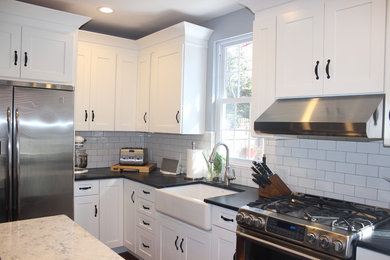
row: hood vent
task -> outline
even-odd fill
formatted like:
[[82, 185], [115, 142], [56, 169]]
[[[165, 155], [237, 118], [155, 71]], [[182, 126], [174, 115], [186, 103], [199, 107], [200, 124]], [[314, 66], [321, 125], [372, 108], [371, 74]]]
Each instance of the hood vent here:
[[383, 115], [383, 104], [384, 94], [379, 95], [343, 96], [331, 97], [284, 99], [277, 100], [254, 122], [254, 129], [258, 134], [291, 135], [341, 137], [356, 137], [374, 139], [382, 139]]

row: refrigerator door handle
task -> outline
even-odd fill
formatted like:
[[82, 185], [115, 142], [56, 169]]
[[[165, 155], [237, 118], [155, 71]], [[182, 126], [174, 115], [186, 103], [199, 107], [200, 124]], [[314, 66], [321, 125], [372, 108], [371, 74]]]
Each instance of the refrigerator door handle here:
[[16, 202], [16, 207], [15, 212], [16, 210], [16, 216], [15, 220], [19, 220], [20, 214], [20, 201], [19, 186], [19, 182], [20, 162], [20, 142], [19, 123], [19, 111], [17, 108], [15, 111], [15, 123], [16, 121], [15, 134], [16, 143], [15, 147], [16, 151], [15, 156], [16, 161], [15, 172], [14, 170], [15, 175], [14, 177], [15, 183], [14, 188], [15, 186], [15, 193], [14, 191]]
[[8, 135], [7, 154], [7, 162], [8, 184], [9, 182], [8, 189], [8, 210], [7, 215], [8, 221], [12, 221], [12, 184], [11, 186], [12, 180], [12, 171], [11, 164], [12, 166], [11, 155], [12, 140], [11, 131], [11, 110], [8, 106], [7, 111], [7, 125]]

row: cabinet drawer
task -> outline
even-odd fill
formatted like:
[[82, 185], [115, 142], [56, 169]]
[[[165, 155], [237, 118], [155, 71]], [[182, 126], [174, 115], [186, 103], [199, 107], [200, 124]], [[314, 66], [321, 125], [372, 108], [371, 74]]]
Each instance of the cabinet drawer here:
[[220, 207], [216, 206], [212, 206], [212, 224], [223, 228], [234, 232], [236, 231], [237, 224], [236, 220], [236, 216], [237, 212], [235, 211]]
[[137, 247], [136, 254], [140, 256], [144, 259], [154, 259], [156, 250], [155, 246], [154, 235], [140, 228], [137, 228]]
[[137, 214], [137, 226], [143, 229], [152, 233], [154, 233], [155, 229], [155, 220], [152, 218], [143, 214]]
[[153, 217], [154, 217], [155, 207], [153, 202], [146, 200], [142, 198], [139, 198], [137, 202], [138, 206], [137, 204], [138, 212], [139, 212], [146, 215]]
[[138, 192], [137, 194], [139, 197], [149, 201], [154, 202], [155, 200], [155, 188], [151, 187], [152, 186], [143, 185], [139, 185], [138, 188]]
[[83, 196], [99, 194], [99, 180], [91, 180], [89, 181], [76, 181], [74, 184], [74, 196]]

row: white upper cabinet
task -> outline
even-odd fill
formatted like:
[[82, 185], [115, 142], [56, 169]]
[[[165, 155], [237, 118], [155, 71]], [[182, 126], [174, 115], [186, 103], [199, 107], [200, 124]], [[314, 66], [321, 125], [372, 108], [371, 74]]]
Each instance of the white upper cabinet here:
[[76, 41], [77, 29], [83, 24], [89, 20], [90, 18], [32, 5], [10, 0], [2, 0], [0, 3], [0, 39], [2, 43], [0, 47], [0, 77], [6, 79], [48, 83], [51, 82], [56, 83], [75, 84]]
[[[274, 43], [276, 47], [275, 62], [269, 61], [268, 66], [276, 66], [275, 83], [266, 85], [262, 84], [262, 77], [268, 77], [265, 72], [259, 70], [259, 81], [254, 80], [254, 87], [259, 88], [261, 92], [270, 86], [274, 91], [275, 98], [349, 94], [384, 93], [384, 65], [386, 0], [299, 0], [257, 13], [254, 25], [254, 47], [258, 48], [265, 45], [256, 41], [265, 41], [255, 35], [263, 33], [259, 28], [265, 25], [266, 16], [270, 20], [274, 19], [276, 26], [276, 35]], [[254, 49], [254, 66], [264, 63], [260, 58], [269, 55], [266, 49]], [[272, 45], [270, 49], [273, 54]]]
[[0, 43], [1, 41], [0, 48], [0, 75], [4, 76], [15, 77], [19, 77], [20, 73], [20, 64], [21, 30], [21, 26], [13, 24], [5, 23], [0, 23]]
[[126, 39], [94, 33], [81, 31], [79, 33], [77, 72], [77, 82], [75, 90], [75, 130], [80, 131], [135, 131], [135, 126], [136, 95], [137, 73], [137, 57], [138, 53], [134, 41]]
[[386, 0], [326, 0], [325, 5], [324, 61], [325, 70], [324, 81], [324, 94], [365, 93], [380, 92], [384, 92], [384, 61], [385, 39]]
[[[206, 28], [185, 22], [183, 22], [145, 37], [137, 41], [144, 55], [140, 57], [138, 66], [138, 80], [137, 117], [137, 131], [183, 134], [200, 134], [204, 133], [205, 117], [206, 68], [207, 58], [207, 43], [212, 31]], [[149, 90], [149, 98], [147, 96]]]
[[322, 81], [318, 75], [319, 71], [322, 66], [323, 40], [323, 13], [322, 0], [303, 0], [294, 2], [287, 7], [285, 11], [277, 15], [277, 44], [276, 69], [277, 73], [276, 82], [276, 97], [311, 95], [317, 95], [322, 94]]
[[145, 132], [149, 132], [149, 123], [150, 119], [149, 106], [150, 80], [151, 69], [150, 67], [151, 53], [147, 53], [145, 54], [141, 54], [138, 59], [138, 76], [137, 80], [136, 103], [136, 117], [135, 115], [136, 129], [138, 131]]

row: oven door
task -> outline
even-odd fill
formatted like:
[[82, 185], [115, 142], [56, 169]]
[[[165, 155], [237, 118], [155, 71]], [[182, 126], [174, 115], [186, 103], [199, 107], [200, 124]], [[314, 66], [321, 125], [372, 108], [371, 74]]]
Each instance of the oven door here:
[[235, 260], [281, 260], [279, 259], [288, 260], [337, 260], [342, 259], [332, 256], [289, 242], [257, 232], [252, 231], [238, 226], [236, 233], [237, 237], [236, 256]]

